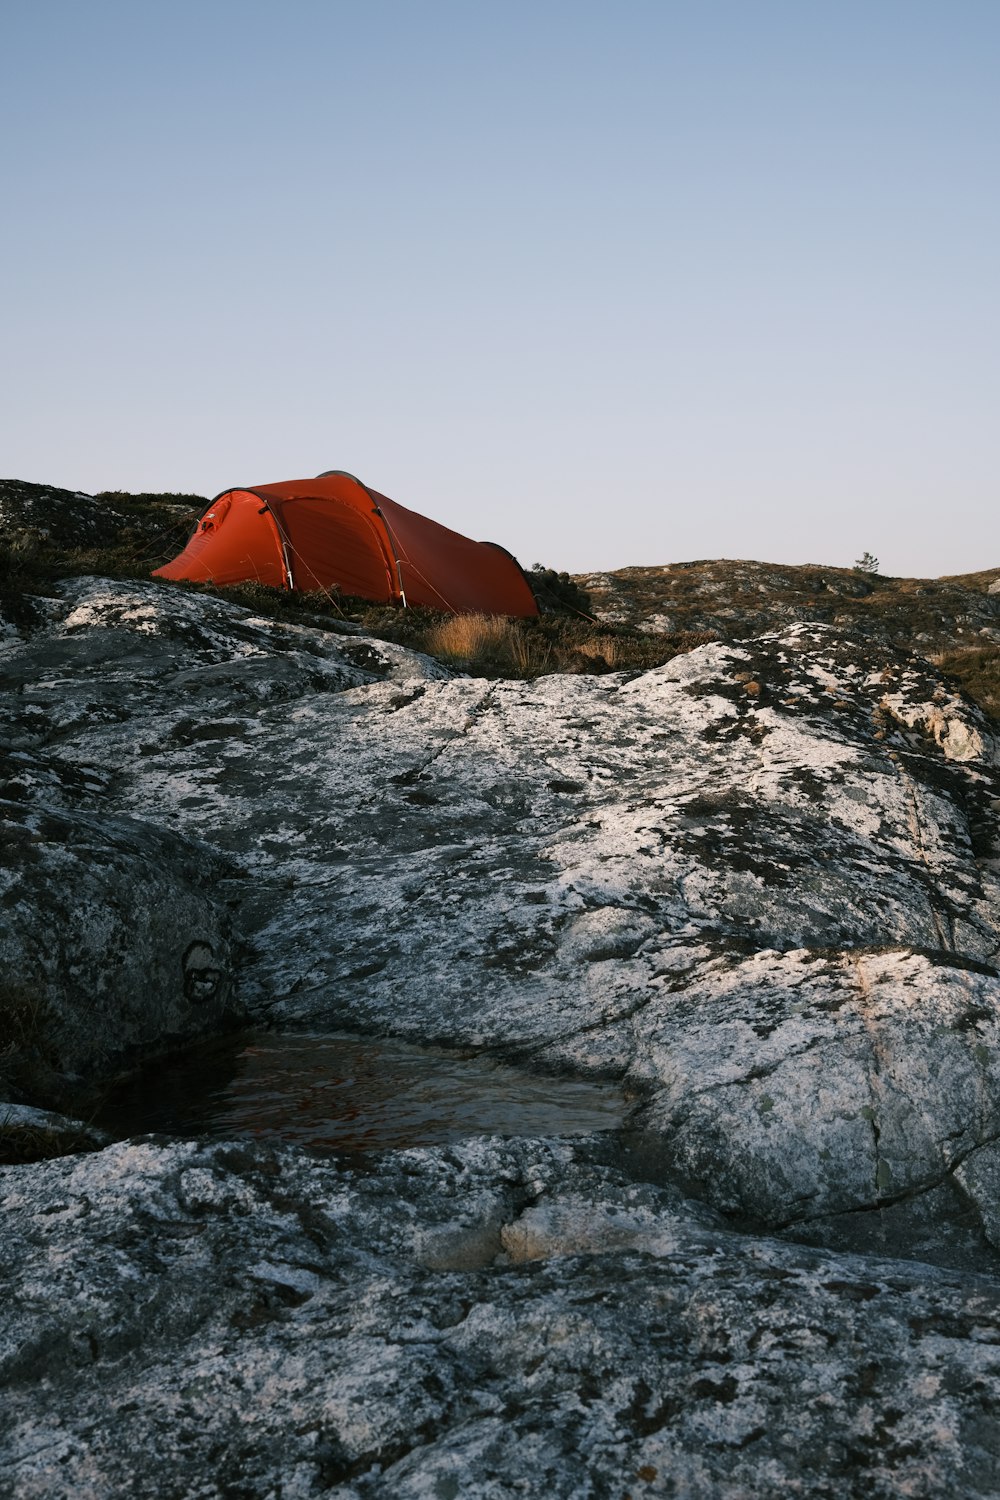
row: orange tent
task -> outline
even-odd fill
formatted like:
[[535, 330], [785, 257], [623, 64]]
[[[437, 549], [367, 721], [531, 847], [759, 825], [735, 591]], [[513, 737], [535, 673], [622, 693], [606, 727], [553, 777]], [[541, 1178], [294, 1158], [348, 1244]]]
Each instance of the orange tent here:
[[498, 544], [474, 541], [392, 501], [343, 471], [330, 471], [312, 480], [290, 481], [224, 492], [212, 503], [184, 550], [171, 562], [156, 570], [153, 576], [228, 584], [249, 581], [308, 592], [334, 590], [378, 601], [424, 606], [456, 613], [480, 612], [514, 616], [534, 616], [540, 611], [518, 562]]

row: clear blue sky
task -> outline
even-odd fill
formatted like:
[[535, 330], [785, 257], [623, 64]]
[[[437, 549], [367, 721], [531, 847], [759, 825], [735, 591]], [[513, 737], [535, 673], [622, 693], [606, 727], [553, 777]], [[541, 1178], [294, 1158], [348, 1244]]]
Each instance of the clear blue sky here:
[[345, 467], [400, 501], [535, 560], [574, 570], [721, 556], [849, 564], [867, 547], [890, 573], [935, 574], [1000, 565], [1000, 3], [996, 0], [566, 0], [365, 0], [169, 0], [3, 0], [0, 4], [0, 265], [0, 474], [76, 487], [215, 491]]

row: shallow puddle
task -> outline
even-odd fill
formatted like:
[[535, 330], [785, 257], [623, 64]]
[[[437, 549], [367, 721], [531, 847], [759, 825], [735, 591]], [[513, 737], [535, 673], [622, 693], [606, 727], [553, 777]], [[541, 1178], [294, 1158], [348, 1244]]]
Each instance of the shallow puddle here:
[[628, 1104], [615, 1086], [534, 1075], [476, 1058], [391, 1040], [366, 1040], [335, 1034], [279, 1034], [260, 1032], [161, 1064], [125, 1084], [108, 1100], [95, 1122], [119, 1138], [154, 1132], [279, 1140], [330, 1151], [355, 1152], [445, 1143], [477, 1135], [527, 1136], [581, 1134], [618, 1128]]

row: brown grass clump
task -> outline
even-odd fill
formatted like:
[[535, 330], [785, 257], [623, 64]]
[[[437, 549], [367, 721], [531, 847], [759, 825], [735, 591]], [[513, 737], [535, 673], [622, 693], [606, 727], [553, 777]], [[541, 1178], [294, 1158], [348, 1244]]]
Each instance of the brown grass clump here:
[[[549, 614], [520, 620], [479, 615], [426, 617], [418, 630], [411, 632], [405, 643], [475, 676], [531, 679], [549, 673], [600, 674], [612, 671], [644, 671], [662, 664], [715, 638], [707, 633], [665, 634], [607, 625], [595, 633], [593, 621]], [[372, 628], [363, 615], [361, 622], [367, 630]]]
[[622, 639], [611, 635], [600, 635], [584, 640], [575, 647], [576, 652], [585, 658], [597, 664], [603, 663], [607, 668], [614, 669], [619, 665], [624, 665], [627, 654]]
[[424, 631], [423, 650], [441, 660], [458, 665], [500, 668], [518, 677], [531, 677], [552, 669], [551, 650], [545, 641], [536, 634], [530, 633], [520, 620], [477, 613], [450, 617]]
[[428, 629], [425, 637], [428, 648], [441, 657], [457, 660], [468, 660], [488, 653], [493, 654], [501, 647], [505, 647], [514, 631], [514, 622], [505, 618], [478, 613], [456, 616]]

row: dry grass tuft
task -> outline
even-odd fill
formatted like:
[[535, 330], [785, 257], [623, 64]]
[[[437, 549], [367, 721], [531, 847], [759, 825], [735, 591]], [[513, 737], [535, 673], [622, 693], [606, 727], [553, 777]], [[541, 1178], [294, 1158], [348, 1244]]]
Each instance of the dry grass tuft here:
[[487, 667], [505, 669], [518, 676], [535, 676], [551, 667], [551, 651], [546, 642], [526, 629], [520, 620], [481, 614], [468, 614], [451, 617], [431, 626], [425, 631], [422, 644], [425, 651], [447, 662], [468, 667]]
[[469, 660], [488, 654], [493, 654], [508, 644], [513, 622], [503, 617], [478, 614], [458, 615], [433, 627], [425, 634], [428, 647], [435, 655], [456, 660]]
[[611, 626], [596, 635], [592, 622], [553, 614], [518, 620], [479, 614], [425, 619], [418, 633], [405, 642], [450, 664], [478, 675], [531, 679], [549, 673], [599, 674], [611, 671], [642, 671], [661, 664], [714, 638], [707, 634], [667, 635]]
[[621, 639], [611, 635], [601, 635], [584, 640], [573, 648], [581, 655], [599, 666], [602, 662], [607, 668], [612, 669], [619, 665], [624, 665], [627, 654], [623, 649], [623, 643]]

